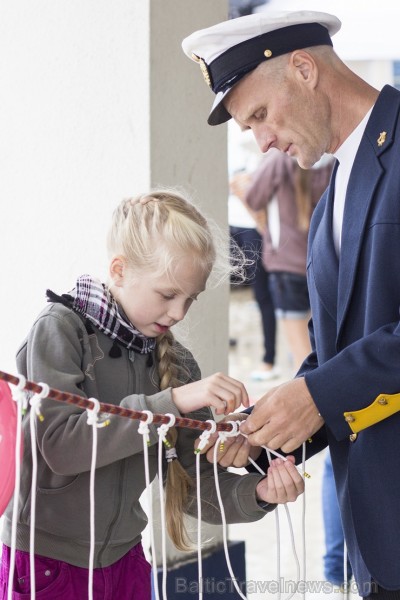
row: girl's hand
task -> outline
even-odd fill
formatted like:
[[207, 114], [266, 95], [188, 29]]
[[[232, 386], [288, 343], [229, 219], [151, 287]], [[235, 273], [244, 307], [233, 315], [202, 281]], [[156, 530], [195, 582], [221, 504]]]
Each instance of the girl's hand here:
[[257, 499], [276, 504], [283, 503], [292, 502], [296, 500], [298, 496], [304, 492], [304, 481], [294, 464], [294, 456], [288, 456], [287, 461], [277, 458], [272, 461], [267, 473], [267, 477], [261, 480], [256, 487]]
[[205, 407], [213, 407], [217, 415], [223, 414], [227, 415], [241, 406], [249, 407], [249, 400], [247, 392], [244, 386], [241, 382], [221, 373], [215, 373], [209, 377], [180, 387], [172, 389], [172, 398], [176, 406], [181, 414], [185, 414], [199, 409]]

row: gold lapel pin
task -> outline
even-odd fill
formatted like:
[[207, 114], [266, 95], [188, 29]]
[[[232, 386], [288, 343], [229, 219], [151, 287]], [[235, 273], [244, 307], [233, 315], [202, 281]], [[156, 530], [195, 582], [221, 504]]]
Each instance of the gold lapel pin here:
[[378, 139], [377, 138], [377, 143], [380, 148], [384, 143], [386, 141], [386, 137], [387, 133], [388, 132], [385, 131], [381, 132]]

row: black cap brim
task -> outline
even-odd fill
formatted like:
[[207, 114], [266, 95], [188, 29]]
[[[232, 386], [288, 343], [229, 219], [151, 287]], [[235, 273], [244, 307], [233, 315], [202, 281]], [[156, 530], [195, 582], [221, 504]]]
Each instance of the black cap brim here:
[[230, 88], [222, 92], [216, 94], [212, 108], [207, 121], [209, 125], [214, 126], [225, 123], [232, 118], [230, 114], [226, 109], [223, 103], [223, 101], [228, 94], [232, 88]]

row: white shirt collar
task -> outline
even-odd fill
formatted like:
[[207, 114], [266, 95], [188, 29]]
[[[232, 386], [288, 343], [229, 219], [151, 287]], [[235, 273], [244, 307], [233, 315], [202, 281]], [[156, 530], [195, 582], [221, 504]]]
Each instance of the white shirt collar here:
[[335, 158], [339, 161], [339, 166], [336, 173], [335, 184], [335, 191], [333, 213], [333, 235], [334, 243], [337, 255], [340, 256], [341, 248], [341, 243], [342, 229], [344, 210], [348, 182], [355, 158], [357, 152], [368, 121], [373, 108], [371, 108], [359, 124], [338, 149], [334, 154]]

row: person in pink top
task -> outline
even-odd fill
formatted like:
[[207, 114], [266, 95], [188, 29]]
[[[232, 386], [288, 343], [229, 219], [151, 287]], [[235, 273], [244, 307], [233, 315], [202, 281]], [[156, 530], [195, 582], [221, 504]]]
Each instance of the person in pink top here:
[[284, 153], [272, 149], [255, 172], [245, 195], [245, 201], [252, 210], [268, 213], [263, 233], [262, 258], [264, 268], [269, 272], [269, 284], [277, 318], [281, 324], [290, 350], [294, 370], [297, 371], [304, 359], [311, 351], [307, 325], [310, 314], [310, 305], [306, 277], [306, 263], [307, 241], [310, 219], [313, 209], [329, 183], [333, 162], [330, 157], [324, 157], [313, 169], [307, 170], [300, 168], [297, 162]]

